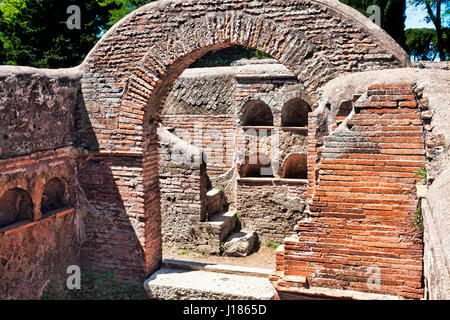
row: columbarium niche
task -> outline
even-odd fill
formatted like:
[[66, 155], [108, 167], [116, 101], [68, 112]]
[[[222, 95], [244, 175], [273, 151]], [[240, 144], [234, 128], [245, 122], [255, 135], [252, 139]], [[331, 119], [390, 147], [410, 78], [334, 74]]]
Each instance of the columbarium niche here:
[[264, 102], [260, 100], [251, 100], [246, 103], [244, 107], [244, 113], [242, 119], [242, 125], [245, 127], [273, 127], [274, 124], [272, 111], [268, 105]]
[[41, 206], [41, 210], [42, 214], [46, 214], [52, 211], [64, 208], [66, 204], [65, 200], [66, 188], [65, 184], [60, 178], [54, 178], [46, 183], [42, 197]]
[[305, 101], [300, 98], [295, 98], [286, 102], [282, 110], [282, 127], [307, 127], [308, 123], [308, 113], [311, 112], [311, 107]]
[[19, 188], [15, 188], [8, 191], [1, 197], [0, 202], [0, 227], [4, 227], [15, 223], [20, 221], [29, 220], [33, 220], [33, 203], [31, 198], [28, 193], [24, 190]]
[[243, 178], [259, 178], [257, 177], [273, 178], [273, 173], [272, 164], [270, 159], [267, 155], [259, 153], [255, 153], [247, 157], [245, 164], [241, 166], [240, 171], [240, 176]]
[[289, 156], [285, 162], [283, 169], [283, 178], [288, 179], [307, 179], [307, 154], [294, 154]]

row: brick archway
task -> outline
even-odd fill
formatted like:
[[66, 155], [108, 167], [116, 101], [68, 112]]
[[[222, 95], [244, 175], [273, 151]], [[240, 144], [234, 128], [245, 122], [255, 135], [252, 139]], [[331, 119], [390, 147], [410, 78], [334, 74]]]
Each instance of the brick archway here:
[[[241, 0], [220, 1], [193, 0], [189, 1], [165, 0], [147, 5], [130, 14], [109, 31], [91, 52], [82, 65], [82, 89], [84, 116], [80, 116], [78, 127], [79, 142], [95, 153], [104, 166], [125, 167], [132, 162], [133, 183], [142, 184], [143, 188], [130, 195], [130, 191], [118, 186], [116, 191], [123, 202], [123, 211], [136, 235], [143, 255], [116, 258], [109, 252], [108, 268], [124, 263], [124, 258], [138, 276], [144, 276], [158, 268], [161, 258], [161, 224], [158, 183], [158, 163], [156, 125], [161, 107], [175, 79], [194, 61], [209, 51], [227, 47], [234, 44], [252, 47], [268, 53], [292, 71], [304, 86], [308, 95], [317, 98], [318, 89], [328, 81], [345, 72], [410, 66], [409, 57], [390, 37], [358, 12], [340, 3], [330, 0], [294, 0], [290, 1], [268, 0], [247, 1]], [[110, 250], [121, 252], [127, 248], [124, 244], [106, 237], [115, 237], [112, 232], [102, 234], [101, 242], [108, 241]], [[102, 259], [100, 250], [88, 250], [86, 264]], [[120, 170], [111, 169], [111, 181], [123, 181], [126, 174]], [[102, 222], [119, 226], [119, 219], [110, 215]], [[97, 203], [100, 212], [109, 212], [110, 208], [103, 208]], [[90, 242], [92, 246], [96, 245], [96, 238]], [[91, 226], [93, 235], [97, 230]]]

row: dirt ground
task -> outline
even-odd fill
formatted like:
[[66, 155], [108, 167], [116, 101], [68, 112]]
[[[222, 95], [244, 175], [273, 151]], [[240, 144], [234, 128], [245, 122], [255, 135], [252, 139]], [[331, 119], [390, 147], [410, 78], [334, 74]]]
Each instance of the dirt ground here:
[[215, 255], [204, 255], [197, 253], [183, 250], [179, 250], [167, 247], [163, 248], [163, 259], [172, 259], [176, 260], [189, 261], [212, 264], [234, 265], [238, 266], [251, 267], [270, 269], [275, 269], [275, 255], [276, 257], [275, 249], [261, 245], [258, 251], [252, 253], [246, 257], [230, 257]]

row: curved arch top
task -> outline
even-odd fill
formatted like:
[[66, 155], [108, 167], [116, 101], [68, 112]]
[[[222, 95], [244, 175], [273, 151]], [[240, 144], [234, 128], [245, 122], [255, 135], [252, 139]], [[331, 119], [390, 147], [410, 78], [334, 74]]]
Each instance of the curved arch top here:
[[164, 0], [145, 5], [124, 18], [108, 31], [86, 58], [82, 65], [83, 97], [100, 150], [134, 152], [142, 152], [145, 148], [143, 136], [156, 131], [143, 128], [154, 120], [158, 120], [160, 109], [175, 79], [193, 62], [209, 51], [236, 44], [255, 48], [268, 53], [292, 71], [305, 88], [305, 94], [315, 97], [320, 87], [338, 75], [343, 73], [410, 66], [409, 57], [386, 33], [357, 11], [336, 1], [326, 0], [295, 0], [285, 1], [273, 0], [257, 1], [230, 0], [225, 2], [217, 0]]

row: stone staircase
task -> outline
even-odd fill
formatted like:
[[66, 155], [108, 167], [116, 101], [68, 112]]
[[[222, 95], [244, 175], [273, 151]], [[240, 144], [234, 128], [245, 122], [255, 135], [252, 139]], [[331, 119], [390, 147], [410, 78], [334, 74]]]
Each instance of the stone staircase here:
[[[248, 243], [250, 239], [256, 240], [253, 231], [244, 232], [239, 230], [235, 230], [237, 225], [237, 211], [228, 207], [223, 192], [217, 189], [211, 189], [206, 196], [206, 211], [202, 216], [201, 239], [201, 245], [199, 245], [199, 250], [210, 254], [219, 254], [228, 252], [232, 255], [237, 256], [244, 256], [248, 255], [253, 247], [253, 243]], [[238, 240], [242, 241], [241, 250], [236, 250]], [[226, 250], [232, 241], [234, 250]]]

